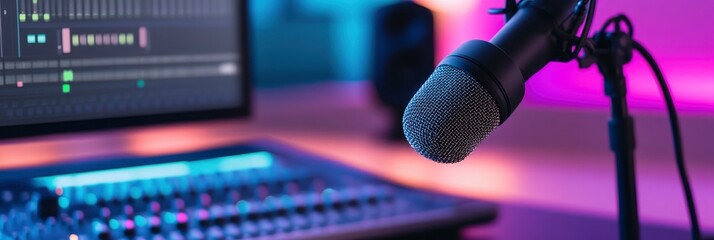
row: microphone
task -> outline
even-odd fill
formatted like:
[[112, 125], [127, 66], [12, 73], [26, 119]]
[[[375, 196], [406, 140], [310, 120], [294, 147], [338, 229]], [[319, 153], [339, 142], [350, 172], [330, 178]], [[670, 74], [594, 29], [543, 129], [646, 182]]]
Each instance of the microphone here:
[[525, 91], [525, 81], [553, 60], [558, 60], [560, 52], [567, 48], [555, 33], [561, 26], [572, 25], [577, 29], [582, 21], [572, 19], [573, 10], [578, 3], [578, 0], [525, 0], [520, 2], [517, 11], [506, 24], [489, 42], [478, 40], [469, 41], [442, 60], [433, 73], [413, 97], [407, 107], [403, 119], [403, 127], [407, 140], [416, 151], [425, 157], [440, 163], [457, 163], [464, 159], [499, 126], [504, 123], [522, 101]]

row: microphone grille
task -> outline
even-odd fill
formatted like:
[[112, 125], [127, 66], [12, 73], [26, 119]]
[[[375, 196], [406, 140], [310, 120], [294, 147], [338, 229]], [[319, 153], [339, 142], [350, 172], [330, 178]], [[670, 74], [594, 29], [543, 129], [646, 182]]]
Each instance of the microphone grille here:
[[462, 161], [472, 152], [479, 143], [489, 136], [500, 123], [499, 109], [494, 99], [486, 89], [468, 73], [454, 67], [446, 65], [440, 65], [412, 99], [405, 111], [403, 126], [407, 139], [412, 147], [423, 156], [436, 162], [445, 163], [454, 163]]

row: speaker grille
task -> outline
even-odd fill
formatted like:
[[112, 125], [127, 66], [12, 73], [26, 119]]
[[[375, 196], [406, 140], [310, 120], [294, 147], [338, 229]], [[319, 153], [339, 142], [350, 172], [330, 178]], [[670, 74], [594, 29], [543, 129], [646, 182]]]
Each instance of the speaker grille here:
[[470, 154], [480, 142], [487, 138], [500, 123], [499, 110], [495, 100], [483, 86], [471, 76], [462, 70], [451, 66], [440, 65], [414, 96], [406, 109], [403, 121], [403, 125], [406, 137], [412, 147], [422, 155], [434, 161], [442, 163], [453, 163], [460, 162]]

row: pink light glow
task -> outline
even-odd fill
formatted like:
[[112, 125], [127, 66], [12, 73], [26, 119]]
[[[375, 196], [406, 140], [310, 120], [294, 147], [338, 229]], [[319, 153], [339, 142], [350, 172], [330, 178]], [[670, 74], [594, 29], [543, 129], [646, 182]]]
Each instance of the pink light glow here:
[[[633, 20], [635, 27], [635, 37], [647, 47], [659, 62], [669, 81], [676, 103], [681, 110], [714, 112], [714, 50], [714, 25], [708, 23], [710, 9], [714, 9], [714, 1], [704, 1], [688, 0], [674, 2], [665, 0], [654, 0], [647, 3], [652, 11], [642, 11], [640, 2], [630, 1], [603, 0], [598, 2], [594, 26], [598, 29], [608, 17], [624, 12]], [[503, 7], [503, 0], [460, 1], [418, 0], [418, 2], [436, 11], [437, 29], [437, 62], [464, 42], [473, 39], [488, 40], [504, 25], [503, 17], [487, 15], [488, 8]], [[609, 103], [604, 95], [602, 78], [595, 67], [584, 70], [578, 69], [575, 63], [566, 64], [552, 63], [528, 81], [526, 101], [562, 106], [591, 107], [606, 107]], [[628, 81], [630, 105], [636, 108], [647, 108], [662, 109], [664, 105], [661, 98], [661, 93], [650, 69], [640, 56], [636, 55], [634, 60], [625, 68]], [[472, 7], [468, 11], [463, 9], [468, 6]]]
[[474, 0], [450, 0], [446, 1], [442, 0], [416, 0], [416, 2], [436, 12], [441, 13], [455, 15], [453, 14], [462, 15], [469, 13], [474, 7], [478, 2]]
[[[635, 38], [650, 50], [659, 63], [668, 81], [679, 110], [705, 112], [714, 112], [714, 51], [709, 50], [714, 48], [714, 25], [708, 24], [709, 13], [706, 9], [714, 9], [714, 2], [689, 0], [675, 2], [660, 0], [651, 3], [652, 11], [641, 11], [640, 4], [628, 1], [600, 0], [594, 26], [600, 26], [607, 17], [623, 12], [632, 19], [635, 27]], [[607, 106], [608, 102], [604, 95], [602, 78], [595, 68], [580, 71], [575, 64], [551, 64], [529, 82], [529, 101], [541, 102], [557, 105], [566, 105], [586, 107], [590, 106], [601, 107]], [[650, 68], [640, 55], [636, 54], [632, 62], [626, 66], [625, 71], [628, 81], [630, 106], [638, 108], [662, 109], [664, 106], [660, 90]], [[691, 5], [698, 5], [697, 9], [690, 9]]]
[[148, 37], [147, 28], [142, 26], [142, 27], [139, 28], [139, 44], [141, 48], [147, 48], [148, 44]]
[[492, 0], [487, 1], [465, 0], [452, 1], [434, 0], [417, 0], [417, 2], [434, 11], [436, 24], [437, 38], [437, 46], [436, 63], [440, 62], [443, 58], [462, 44], [463, 42], [474, 39], [490, 39], [498, 30], [503, 24], [503, 17], [491, 16], [486, 13], [489, 8], [497, 7], [503, 4], [501, 1], [496, 2]]
[[71, 32], [69, 28], [63, 28], [62, 31], [62, 49], [63, 53], [67, 54], [71, 53], [71, 39], [70, 41], [71, 36]]

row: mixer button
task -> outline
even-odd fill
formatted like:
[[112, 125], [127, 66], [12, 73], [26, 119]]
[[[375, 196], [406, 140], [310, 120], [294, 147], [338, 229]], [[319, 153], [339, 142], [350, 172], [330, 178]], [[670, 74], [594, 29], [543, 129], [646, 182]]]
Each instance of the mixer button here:
[[241, 232], [240, 228], [233, 224], [227, 224], [224, 229], [226, 237], [230, 239], [236, 239], [241, 237]]
[[259, 229], [254, 222], [244, 222], [242, 228], [243, 226], [243, 231], [245, 235], [251, 237], [255, 237], [259, 235]]
[[303, 215], [299, 214], [294, 214], [296, 215], [291, 216], [292, 225], [293, 225], [295, 229], [305, 229], [309, 228], [310, 224], [307, 218]]
[[215, 226], [212, 227], [207, 230], [208, 239], [224, 239], [225, 237], [225, 236], [223, 232], [219, 227]]
[[267, 234], [274, 234], [276, 231], [276, 226], [270, 221], [266, 219], [262, 219], [264, 220], [260, 220], [258, 224], [261, 232]]
[[217, 205], [210, 207], [210, 216], [214, 221], [217, 225], [224, 225], [226, 221], [226, 218], [224, 208], [218, 205]]
[[168, 236], [168, 239], [173, 240], [185, 240], [186, 238], [181, 233], [176, 231], [172, 231]]
[[202, 240], [206, 239], [206, 237], [204, 233], [201, 230], [197, 229], [192, 229], [189, 231], [188, 238], [190, 240]]

